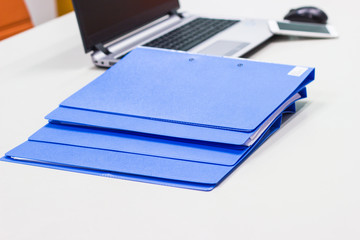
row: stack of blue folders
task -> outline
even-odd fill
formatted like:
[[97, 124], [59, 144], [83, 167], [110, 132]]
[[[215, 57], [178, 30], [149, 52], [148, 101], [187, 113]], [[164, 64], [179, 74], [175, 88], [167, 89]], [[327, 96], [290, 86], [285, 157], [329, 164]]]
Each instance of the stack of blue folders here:
[[295, 101], [306, 97], [306, 85], [314, 79], [314, 68], [258, 62], [248, 60], [209, 56], [180, 52], [141, 47], [134, 50], [119, 62], [95, 80], [68, 98], [56, 109], [47, 116], [49, 123], [34, 134], [25, 142], [7, 153], [1, 160], [12, 162], [138, 181], [201, 190], [211, 190], [241, 163], [245, 160], [250, 153], [280, 127], [282, 113], [295, 112]]

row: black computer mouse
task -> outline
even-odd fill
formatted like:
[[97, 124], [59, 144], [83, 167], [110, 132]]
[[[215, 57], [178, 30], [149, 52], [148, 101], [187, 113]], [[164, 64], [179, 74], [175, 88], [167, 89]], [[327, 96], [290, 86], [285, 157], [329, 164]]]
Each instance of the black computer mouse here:
[[317, 23], [326, 24], [328, 18], [324, 11], [320, 9], [315, 7], [307, 6], [308, 7], [303, 7], [295, 9], [291, 9], [288, 14], [284, 17], [285, 20], [301, 22]]

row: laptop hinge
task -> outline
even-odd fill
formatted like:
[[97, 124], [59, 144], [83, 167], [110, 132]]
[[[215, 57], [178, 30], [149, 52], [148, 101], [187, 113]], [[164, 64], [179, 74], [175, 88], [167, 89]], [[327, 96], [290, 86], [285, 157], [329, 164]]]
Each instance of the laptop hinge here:
[[110, 54], [111, 54], [111, 53], [108, 48], [107, 48], [101, 43], [99, 43], [95, 45], [95, 49], [100, 51], [107, 55]]
[[178, 12], [177, 10], [171, 10], [169, 13], [170, 17], [171, 16], [175, 15], [181, 17], [179, 18], [184, 18], [183, 14]]

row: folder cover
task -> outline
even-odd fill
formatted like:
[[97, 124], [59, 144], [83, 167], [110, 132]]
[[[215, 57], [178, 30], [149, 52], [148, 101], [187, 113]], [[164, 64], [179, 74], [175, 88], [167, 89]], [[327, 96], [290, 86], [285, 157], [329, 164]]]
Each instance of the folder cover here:
[[282, 114], [295, 111], [295, 101], [306, 97], [306, 85], [314, 79], [314, 68], [259, 62], [242, 59], [209, 56], [152, 48], [141, 47], [134, 50], [102, 75], [61, 103], [59, 107], [47, 116], [49, 123], [34, 134], [24, 143], [10, 151], [0, 160], [65, 170], [159, 184], [201, 190], [211, 190], [216, 186], [274, 132], [280, 127]]
[[[97, 79], [61, 103], [59, 108], [46, 117], [51, 120], [80, 123], [86, 125], [100, 126], [111, 128], [196, 140], [237, 145], [243, 145], [248, 138], [260, 125], [273, 112], [290, 97], [304, 88], [314, 77], [314, 68], [307, 68], [299, 77], [289, 73], [297, 66], [259, 62], [242, 59], [198, 55], [182, 52], [172, 52], [167, 50], [142, 47], [134, 50], [124, 58], [122, 62], [113, 67]], [[302, 97], [306, 97], [306, 92], [302, 90]], [[84, 117], [75, 119], [79, 113]]]

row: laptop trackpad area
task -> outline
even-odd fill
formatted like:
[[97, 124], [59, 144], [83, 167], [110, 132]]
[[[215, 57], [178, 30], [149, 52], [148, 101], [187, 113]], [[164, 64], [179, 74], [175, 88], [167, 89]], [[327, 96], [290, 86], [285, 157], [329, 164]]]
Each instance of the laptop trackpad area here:
[[202, 50], [199, 51], [199, 53], [212, 55], [225, 56], [231, 56], [242, 49], [243, 48], [249, 45], [249, 43], [247, 42], [230, 41], [224, 40], [219, 40], [212, 44]]

